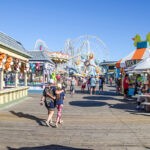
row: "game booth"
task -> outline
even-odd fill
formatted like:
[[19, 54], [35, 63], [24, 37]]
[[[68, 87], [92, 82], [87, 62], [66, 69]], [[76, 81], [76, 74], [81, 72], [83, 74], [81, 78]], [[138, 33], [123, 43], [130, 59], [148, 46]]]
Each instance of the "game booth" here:
[[24, 97], [27, 96], [28, 92], [27, 81], [27, 73], [29, 69], [29, 58], [31, 58], [31, 57], [24, 48], [21, 43], [12, 38], [5, 34], [0, 32], [0, 105], [6, 104], [6, 103], [14, 101]]
[[50, 80], [50, 77], [52, 73], [55, 69], [55, 63], [51, 60], [49, 56], [49, 52], [46, 50], [32, 50], [34, 51], [29, 51], [29, 54], [32, 55], [32, 58], [29, 59], [29, 64], [30, 66], [28, 76], [28, 85], [31, 86], [40, 86], [44, 87], [46, 83]]

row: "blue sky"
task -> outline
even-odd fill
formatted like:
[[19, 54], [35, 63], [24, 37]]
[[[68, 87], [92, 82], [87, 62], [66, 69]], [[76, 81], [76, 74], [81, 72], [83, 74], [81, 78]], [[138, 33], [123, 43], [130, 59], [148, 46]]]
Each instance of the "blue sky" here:
[[132, 39], [136, 34], [140, 34], [144, 41], [147, 33], [150, 32], [150, 25], [149, 12], [150, 0], [0, 0], [0, 31], [5, 33], [19, 41], [23, 44], [26, 49], [30, 50], [34, 48], [35, 41], [38, 39], [44, 40], [50, 49], [54, 51], [59, 51], [64, 48], [64, 44], [67, 39], [75, 39], [82, 35], [93, 35], [98, 37], [107, 45], [110, 55], [110, 60], [118, 60], [128, 54], [135, 49]]

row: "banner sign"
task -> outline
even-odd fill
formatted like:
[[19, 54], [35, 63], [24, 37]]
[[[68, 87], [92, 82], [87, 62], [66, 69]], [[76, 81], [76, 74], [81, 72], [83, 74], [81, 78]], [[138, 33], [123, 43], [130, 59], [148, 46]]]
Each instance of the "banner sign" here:
[[120, 78], [120, 69], [118, 68], [115, 69], [116, 77], [116, 78]]
[[125, 60], [126, 67], [130, 67], [136, 64], [142, 60], [127, 60], [126, 62]]
[[143, 41], [141, 42], [137, 42], [137, 49], [146, 48], [148, 47], [148, 42], [147, 41]]

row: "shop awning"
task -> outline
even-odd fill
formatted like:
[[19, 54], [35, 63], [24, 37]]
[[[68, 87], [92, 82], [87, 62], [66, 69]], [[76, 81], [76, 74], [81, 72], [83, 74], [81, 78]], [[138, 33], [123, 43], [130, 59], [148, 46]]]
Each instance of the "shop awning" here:
[[123, 68], [127, 67], [126, 64], [127, 60], [128, 61], [136, 60], [134, 61], [139, 60], [141, 60], [149, 56], [150, 56], [150, 49], [148, 48], [139, 48], [141, 49], [137, 49], [132, 52], [128, 55], [117, 62], [116, 65], [117, 68]]
[[148, 57], [144, 59], [135, 66], [134, 70], [149, 70], [150, 68], [150, 57]]

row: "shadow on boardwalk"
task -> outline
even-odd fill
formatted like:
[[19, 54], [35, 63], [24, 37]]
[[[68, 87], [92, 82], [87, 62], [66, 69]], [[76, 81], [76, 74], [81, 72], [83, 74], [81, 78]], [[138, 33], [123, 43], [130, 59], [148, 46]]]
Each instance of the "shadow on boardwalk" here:
[[[136, 98], [130, 97], [127, 99], [126, 100], [122, 98], [118, 97], [119, 96], [121, 95], [116, 95], [116, 93], [112, 90], [110, 91], [104, 91], [99, 94], [101, 95], [98, 95], [98, 93], [94, 95], [89, 95], [89, 96], [87, 95], [83, 96], [84, 101], [78, 101], [80, 100], [75, 101], [71, 101], [70, 104], [71, 105], [83, 107], [100, 107], [106, 105], [110, 106], [108, 107], [114, 109], [118, 109], [123, 110], [132, 114], [138, 115], [139, 114], [143, 113], [145, 114], [141, 114], [144, 115], [149, 116], [143, 112], [141, 110], [140, 112], [136, 110]], [[119, 103], [112, 104], [108, 102], [110, 101], [108, 100], [112, 100], [119, 101]], [[79, 94], [79, 91], [78, 92]]]
[[95, 107], [107, 105], [108, 104], [104, 102], [92, 101], [84, 101], [79, 100], [75, 101], [72, 101], [68, 103], [71, 105], [83, 107]]
[[119, 109], [120, 109], [130, 112], [137, 111], [135, 110], [136, 106], [136, 105], [132, 103], [126, 102], [125, 103], [113, 104], [108, 104], [110, 108]]
[[120, 99], [109, 96], [95, 95], [91, 96], [84, 96], [83, 99], [90, 100], [117, 100], [122, 101], [122, 99]]
[[100, 97], [96, 97], [88, 96], [90, 97], [85, 97], [83, 98], [87, 100], [88, 101], [84, 101], [78, 100], [69, 102], [70, 106], [71, 105], [82, 107], [101, 107], [105, 105], [107, 105], [110, 107], [108, 108], [117, 109], [121, 109], [128, 112], [133, 113], [134, 111], [134, 113], [138, 111], [135, 109], [136, 107], [136, 105], [134, 101], [126, 101], [118, 100], [122, 102], [122, 103], [111, 104], [107, 101], [108, 102], [103, 102], [100, 100], [117, 100], [111, 97], [104, 97], [98, 98]]
[[[94, 92], [96, 93], [92, 95], [95, 96], [99, 96], [97, 95], [102, 96], [122, 96], [120, 95], [124, 96], [122, 94], [118, 95], [117, 93], [116, 95], [116, 92], [112, 90], [108, 90], [110, 91], [100, 91], [100, 95], [98, 91]], [[81, 92], [81, 90], [76, 90], [76, 94], [89, 94], [89, 95], [91, 94], [87, 91]]]
[[26, 114], [22, 112], [16, 112], [11, 110], [11, 111], [8, 112], [13, 113], [11, 114], [15, 115], [21, 118], [21, 117], [25, 118], [36, 121], [39, 125], [43, 126], [47, 126], [45, 124], [45, 120], [41, 118], [39, 118], [30, 114]]
[[89, 149], [85, 148], [87, 149], [77, 148], [70, 147], [58, 145], [46, 145], [46, 146], [32, 147], [25, 147], [17, 148], [7, 147], [8, 150], [92, 150], [94, 149]]

